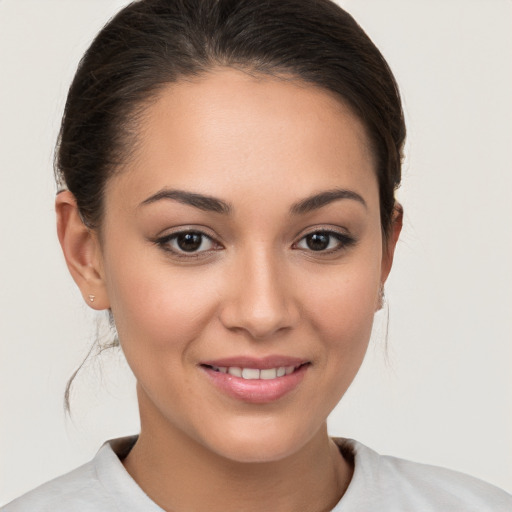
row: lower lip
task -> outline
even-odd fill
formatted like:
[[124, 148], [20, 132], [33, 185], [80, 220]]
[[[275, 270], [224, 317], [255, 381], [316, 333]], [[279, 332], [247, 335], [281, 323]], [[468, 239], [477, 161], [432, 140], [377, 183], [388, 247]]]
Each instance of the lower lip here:
[[216, 387], [229, 396], [238, 400], [250, 403], [261, 404], [273, 402], [283, 397], [298, 387], [304, 377], [309, 365], [305, 364], [297, 369], [292, 374], [268, 380], [260, 379], [245, 379], [233, 376], [229, 374], [216, 371], [208, 367], [201, 367]]

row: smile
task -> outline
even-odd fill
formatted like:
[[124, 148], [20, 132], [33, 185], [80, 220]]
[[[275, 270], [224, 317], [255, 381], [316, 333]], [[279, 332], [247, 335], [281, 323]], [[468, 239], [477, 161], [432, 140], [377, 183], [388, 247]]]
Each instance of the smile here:
[[301, 366], [281, 366], [273, 368], [262, 369], [252, 368], [245, 368], [234, 366], [227, 367], [225, 366], [215, 366], [211, 365], [210, 368], [214, 371], [230, 375], [248, 380], [270, 380], [292, 374], [297, 369]]
[[280, 399], [298, 388], [303, 380], [308, 370], [311, 366], [311, 362], [293, 358], [273, 356], [264, 359], [244, 358], [230, 358], [221, 360], [204, 362], [200, 365], [209, 380], [217, 390], [233, 399], [247, 403], [260, 404], [270, 403]]

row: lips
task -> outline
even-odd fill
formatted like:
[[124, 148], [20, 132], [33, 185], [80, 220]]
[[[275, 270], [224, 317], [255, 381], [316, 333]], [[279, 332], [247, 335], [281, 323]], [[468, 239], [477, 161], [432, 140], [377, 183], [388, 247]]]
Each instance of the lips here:
[[242, 357], [237, 357], [204, 362], [200, 366], [218, 390], [235, 399], [251, 403], [267, 403], [275, 401], [294, 390], [301, 382], [310, 364], [309, 362], [301, 359], [278, 356], [271, 356], [266, 358], [259, 359]]

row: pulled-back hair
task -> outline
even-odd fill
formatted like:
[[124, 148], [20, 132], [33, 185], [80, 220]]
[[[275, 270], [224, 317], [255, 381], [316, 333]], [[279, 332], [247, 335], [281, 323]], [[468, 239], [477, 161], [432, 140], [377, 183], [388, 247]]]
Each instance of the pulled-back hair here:
[[83, 220], [91, 228], [100, 227], [103, 213], [103, 192], [109, 177], [121, 168], [137, 141], [137, 123], [145, 108], [166, 84], [203, 74], [221, 65], [273, 76], [289, 76], [333, 92], [350, 107], [366, 128], [375, 158], [380, 197], [381, 226], [385, 234], [389, 230], [395, 204], [394, 193], [401, 180], [401, 154], [405, 137], [405, 127], [399, 93], [394, 77], [380, 52], [350, 15], [330, 0], [138, 0], [123, 8], [99, 33], [82, 59], [69, 91], [56, 152], [55, 167], [58, 182], [69, 189], [75, 197]]

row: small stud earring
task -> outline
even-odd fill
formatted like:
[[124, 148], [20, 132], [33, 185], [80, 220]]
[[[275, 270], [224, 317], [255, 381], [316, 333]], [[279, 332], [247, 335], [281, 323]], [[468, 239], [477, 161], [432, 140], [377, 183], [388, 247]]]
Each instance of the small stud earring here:
[[90, 294], [89, 296], [88, 294], [88, 297], [90, 301], [90, 302], [94, 302], [95, 298], [95, 295]]

